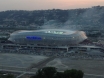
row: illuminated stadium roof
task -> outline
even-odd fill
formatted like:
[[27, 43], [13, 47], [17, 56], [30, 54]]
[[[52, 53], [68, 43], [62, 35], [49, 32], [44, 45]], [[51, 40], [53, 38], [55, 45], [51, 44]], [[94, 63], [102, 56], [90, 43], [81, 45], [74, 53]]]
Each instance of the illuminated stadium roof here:
[[57, 29], [46, 29], [42, 30], [34, 30], [28, 31], [30, 30], [26, 31], [28, 30], [20, 30], [13, 33], [11, 34], [20, 33], [33, 32], [35, 32], [45, 33], [49, 34], [47, 33], [52, 34], [65, 35], [67, 35], [75, 33], [76, 31], [67, 30]]
[[64, 44], [68, 45], [73, 44], [77, 44], [81, 42], [86, 39], [87, 39], [87, 38], [84, 32], [82, 31], [75, 31], [67, 30], [63, 29], [65, 30], [61, 29], [44, 29], [40, 30], [24, 30], [13, 32], [14, 33], [10, 34], [10, 38], [7, 40], [13, 41], [11, 42], [22, 44], [44, 44], [49, 45], [47, 44], [54, 45], [66, 45]]
[[66, 35], [75, 33], [75, 31], [67, 30], [63, 30], [59, 29], [61, 30], [57, 29], [59, 30], [55, 29], [48, 29], [44, 30], [39, 30], [42, 31], [45, 33], [56, 34]]

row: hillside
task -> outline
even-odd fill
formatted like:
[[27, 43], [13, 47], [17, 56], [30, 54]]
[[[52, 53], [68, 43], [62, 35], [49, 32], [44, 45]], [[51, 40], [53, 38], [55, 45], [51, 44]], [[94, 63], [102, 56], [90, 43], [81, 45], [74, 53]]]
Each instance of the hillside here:
[[56, 9], [48, 10], [36, 10], [32, 11], [16, 10], [4, 11], [0, 12], [0, 27], [25, 27], [23, 26], [27, 27], [34, 26], [32, 27], [40, 26], [42, 27], [43, 25], [43, 28], [48, 26], [52, 27], [56, 26], [54, 27], [62, 27], [74, 29], [99, 29], [99, 30], [104, 28], [103, 26], [104, 24], [104, 6], [95, 6], [91, 8], [88, 8], [75, 9], [67, 10]]

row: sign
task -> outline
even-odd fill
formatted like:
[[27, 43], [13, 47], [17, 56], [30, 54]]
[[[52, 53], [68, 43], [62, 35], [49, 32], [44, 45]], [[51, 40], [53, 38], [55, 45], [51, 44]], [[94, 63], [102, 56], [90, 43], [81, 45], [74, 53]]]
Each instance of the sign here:
[[30, 40], [41, 40], [43, 38], [36, 36], [27, 36], [26, 38]]

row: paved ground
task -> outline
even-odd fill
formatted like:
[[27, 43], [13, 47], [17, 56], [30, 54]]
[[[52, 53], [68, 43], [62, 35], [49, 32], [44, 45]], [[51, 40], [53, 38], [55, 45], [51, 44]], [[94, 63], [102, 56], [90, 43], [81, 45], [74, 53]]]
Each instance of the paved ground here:
[[47, 58], [48, 57], [42, 56], [28, 55], [21, 54], [17, 54], [3, 53], [5, 54], [1, 53], [0, 54], [0, 66], [4, 66], [13, 67], [24, 67], [22, 68], [30, 66], [32, 63], [36, 63], [36, 64], [41, 61]]
[[[84, 71], [84, 72], [86, 76], [83, 77], [86, 78], [104, 78], [104, 68], [103, 70], [104, 66], [104, 60], [77, 60], [79, 59], [75, 60], [75, 59], [73, 60], [69, 58], [57, 58], [53, 60], [46, 64], [46, 66], [52, 66], [56, 67], [58, 71], [62, 71], [68, 69], [76, 69]], [[31, 55], [15, 54], [3, 53], [5, 54], [1, 53], [0, 54], [0, 69], [10, 69], [14, 67], [15, 70], [21, 70], [26, 68], [30, 66], [35, 63], [37, 64], [38, 63], [41, 61], [46, 59], [47, 58], [49, 57], [41, 56]]]
[[56, 59], [48, 63], [47, 66], [54, 66], [59, 69], [58, 70], [58, 71], [62, 71], [66, 69], [76, 69], [81, 70], [85, 73], [85, 77], [83, 78], [104, 78], [104, 68], [103, 70], [104, 66], [104, 60], [72, 60], [69, 58], [59, 58], [61, 59], [57, 58]]

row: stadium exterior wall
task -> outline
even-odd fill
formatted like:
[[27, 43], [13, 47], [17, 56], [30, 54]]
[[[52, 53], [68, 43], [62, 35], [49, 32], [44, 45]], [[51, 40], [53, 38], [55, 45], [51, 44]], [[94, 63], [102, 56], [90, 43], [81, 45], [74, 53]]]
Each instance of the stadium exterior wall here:
[[14, 42], [12, 43], [21, 44], [41, 44], [45, 45], [43, 44], [48, 45], [70, 45], [77, 44], [85, 40], [86, 38], [87, 40], [87, 37], [85, 33], [86, 32], [80, 31], [72, 31], [68, 30], [56, 29], [44, 29], [40, 30], [23, 30], [14, 32], [11, 34], [10, 35], [9, 39], [7, 40]]

